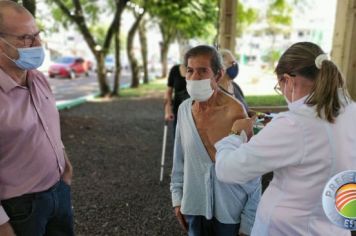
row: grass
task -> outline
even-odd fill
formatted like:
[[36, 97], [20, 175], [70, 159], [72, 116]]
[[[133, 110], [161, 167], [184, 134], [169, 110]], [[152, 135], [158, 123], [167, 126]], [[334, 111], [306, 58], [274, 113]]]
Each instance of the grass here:
[[120, 97], [137, 97], [146, 96], [152, 94], [157, 94], [161, 93], [163, 94], [166, 88], [166, 80], [164, 79], [157, 79], [150, 81], [149, 84], [139, 84], [141, 85], [137, 88], [125, 88], [120, 90]]
[[253, 96], [246, 96], [245, 99], [248, 105], [251, 106], [283, 106], [287, 105], [283, 96], [275, 95], [255, 95]]
[[[148, 84], [140, 84], [140, 88], [129, 88], [121, 89], [120, 92], [120, 97], [137, 97], [146, 96], [150, 94], [157, 94], [161, 93], [163, 98], [163, 94], [166, 88], [166, 84], [167, 80], [165, 79], [155, 79], [157, 80], [153, 80]], [[254, 96], [246, 96], [245, 99], [248, 105], [251, 106], [285, 106], [286, 104], [285, 100], [284, 100], [283, 96], [273, 95], [256, 95]]]

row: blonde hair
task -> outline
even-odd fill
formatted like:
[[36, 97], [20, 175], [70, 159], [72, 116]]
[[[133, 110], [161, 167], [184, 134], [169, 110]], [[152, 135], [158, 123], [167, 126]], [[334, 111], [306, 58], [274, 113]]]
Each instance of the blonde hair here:
[[300, 42], [293, 45], [284, 52], [279, 61], [276, 67], [275, 72], [279, 77], [285, 73], [299, 75], [315, 83], [305, 103], [310, 106], [316, 106], [317, 115], [322, 119], [326, 120], [331, 123], [335, 122], [335, 118], [339, 115], [342, 104], [339, 98], [338, 91], [340, 89], [345, 97], [350, 98], [346, 90], [344, 80], [336, 65], [330, 60], [323, 60], [319, 70], [315, 64], [315, 60], [320, 54], [324, 54], [323, 50], [316, 44], [309, 42]]
[[223, 60], [223, 64], [225, 69], [231, 65], [228, 65], [226, 64], [228, 59], [229, 58], [231, 57], [234, 61], [235, 59], [235, 58], [231, 51], [227, 49], [220, 49], [219, 51], [221, 55]]

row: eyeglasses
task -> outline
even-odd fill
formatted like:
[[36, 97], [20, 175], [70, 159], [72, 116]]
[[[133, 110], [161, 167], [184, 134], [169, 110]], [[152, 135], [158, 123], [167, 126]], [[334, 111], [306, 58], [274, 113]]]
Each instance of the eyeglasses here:
[[275, 92], [279, 95], [282, 95], [281, 86], [280, 88], [279, 81], [281, 80], [278, 80], [276, 85], [274, 87]]
[[18, 35], [9, 34], [9, 33], [0, 32], [0, 35], [3, 35], [13, 37], [20, 41], [23, 41], [24, 45], [24, 47], [32, 47], [34, 43], [36, 40], [40, 42], [41, 40], [40, 33], [43, 31], [38, 31], [38, 32], [34, 34], [30, 34]]
[[[279, 95], [283, 95], [281, 88], [279, 83], [283, 80], [285, 80], [285, 78], [283, 75], [279, 78], [277, 78], [277, 83], [274, 87], [275, 92]], [[292, 77], [296, 77], [296, 74], [292, 73], [287, 73], [288, 75]]]

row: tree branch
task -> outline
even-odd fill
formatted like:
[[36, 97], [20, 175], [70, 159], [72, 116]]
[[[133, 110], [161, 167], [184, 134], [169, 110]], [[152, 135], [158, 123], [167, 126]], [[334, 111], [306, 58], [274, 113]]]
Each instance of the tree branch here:
[[114, 34], [117, 30], [118, 26], [120, 23], [121, 15], [126, 5], [129, 0], [116, 0], [116, 8], [115, 15], [111, 23], [107, 32], [103, 46], [103, 50], [106, 52], [107, 52], [111, 43], [111, 40]]

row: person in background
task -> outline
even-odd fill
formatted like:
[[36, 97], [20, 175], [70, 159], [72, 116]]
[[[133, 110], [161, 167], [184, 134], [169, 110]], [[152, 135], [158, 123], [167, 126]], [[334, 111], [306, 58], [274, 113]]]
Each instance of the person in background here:
[[72, 168], [61, 141], [59, 115], [55, 105], [55, 98], [51, 92], [50, 87], [44, 75], [36, 70], [44, 61], [44, 50], [41, 44], [40, 32], [32, 15], [20, 5], [12, 1], [0, 0], [0, 7], [0, 147], [0, 236], [40, 236], [45, 235], [68, 236], [74, 235], [73, 228], [73, 218], [71, 205], [70, 188], [72, 173]]
[[215, 144], [217, 161], [215, 166], [218, 179], [224, 182], [242, 184], [273, 170], [274, 177], [263, 195], [257, 211], [256, 219], [251, 235], [258, 236], [310, 235], [317, 236], [343, 236], [350, 235], [350, 231], [335, 225], [325, 215], [322, 205], [323, 190], [329, 180], [338, 173], [348, 170], [356, 170], [355, 152], [356, 142], [356, 104], [347, 93], [344, 80], [337, 66], [332, 62], [318, 45], [310, 42], [299, 42], [288, 48], [281, 57], [275, 69], [277, 77], [276, 91], [284, 96], [288, 104], [289, 111], [281, 113], [276, 117], [256, 135], [249, 140], [252, 134], [253, 119], [247, 119], [237, 120], [232, 127], [232, 131], [237, 134], [228, 136]]
[[[184, 64], [177, 64], [172, 67], [169, 74], [168, 80], [167, 87], [164, 100], [165, 106], [165, 121], [173, 121], [173, 134], [175, 132], [177, 121], [178, 106], [186, 99], [190, 97], [188, 93], [187, 94], [185, 77], [186, 71]], [[174, 99], [173, 97], [174, 94]]]
[[222, 49], [219, 51], [222, 57], [225, 71], [225, 73], [223, 77], [219, 82], [220, 89], [232, 96], [233, 96], [241, 102], [245, 108], [246, 111], [250, 110], [249, 109], [247, 104], [244, 98], [244, 95], [239, 85], [233, 81], [237, 76], [239, 72], [239, 67], [237, 62], [231, 51], [230, 51], [226, 49]]
[[190, 98], [184, 101], [179, 108], [174, 150], [174, 154], [171, 181], [172, 202], [177, 219], [185, 231], [191, 236], [215, 235], [224, 236], [249, 235], [253, 224], [256, 210], [260, 197], [260, 181], [258, 177], [245, 184], [226, 184], [219, 181], [216, 177], [214, 165], [216, 151], [213, 145], [215, 142], [228, 134], [234, 121], [238, 119], [248, 117], [244, 107], [234, 98], [221, 91], [218, 86], [218, 82], [225, 75], [220, 54], [213, 47], [202, 45], [191, 49], [185, 54], [184, 62], [187, 69], [186, 76], [187, 88]]

